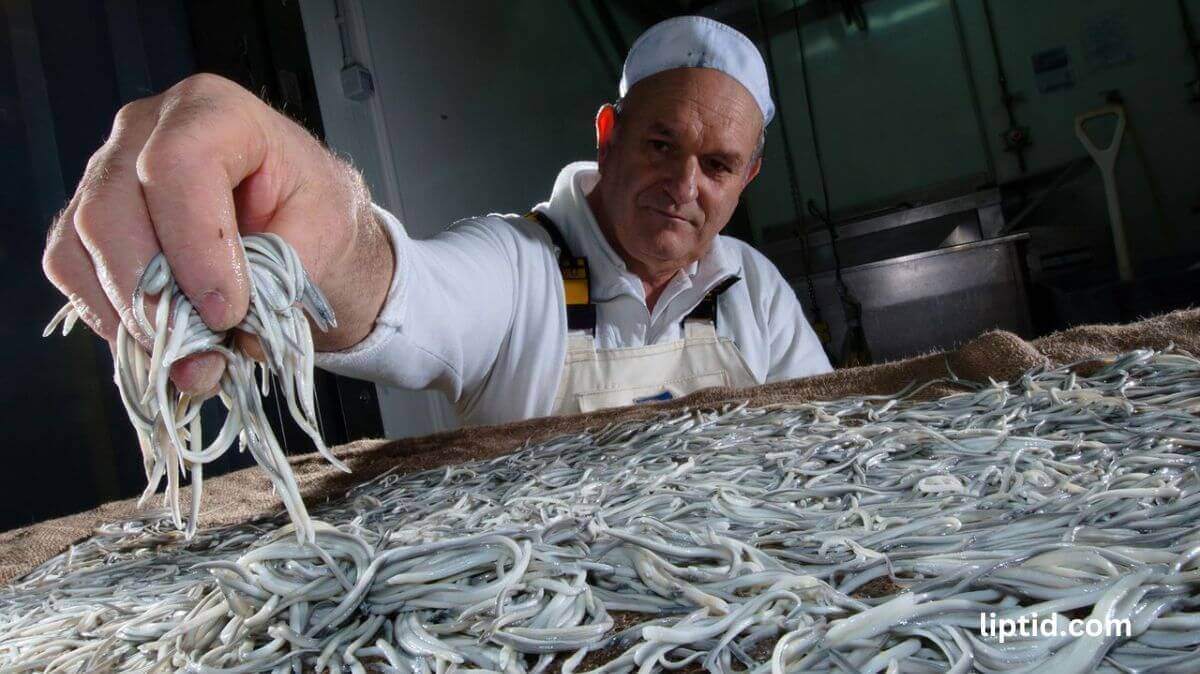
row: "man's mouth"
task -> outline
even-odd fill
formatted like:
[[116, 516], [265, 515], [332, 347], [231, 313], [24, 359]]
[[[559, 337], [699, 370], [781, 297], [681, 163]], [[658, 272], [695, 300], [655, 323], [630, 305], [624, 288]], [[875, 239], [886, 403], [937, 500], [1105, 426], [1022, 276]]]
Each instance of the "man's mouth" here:
[[691, 226], [692, 224], [690, 220], [660, 209], [652, 207], [645, 207], [649, 210], [663, 217], [677, 222], [684, 225]]

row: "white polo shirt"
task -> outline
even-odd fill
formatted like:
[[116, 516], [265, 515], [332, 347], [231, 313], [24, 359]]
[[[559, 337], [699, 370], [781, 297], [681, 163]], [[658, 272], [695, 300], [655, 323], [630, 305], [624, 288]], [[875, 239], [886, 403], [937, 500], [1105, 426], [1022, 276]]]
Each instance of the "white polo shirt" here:
[[[315, 365], [333, 372], [404, 388], [440, 390], [453, 402], [464, 425], [493, 424], [550, 414], [564, 366], [567, 325], [562, 283], [553, 244], [541, 227], [517, 215], [494, 214], [462, 220], [429, 240], [413, 240], [392, 214], [376, 206], [376, 212], [389, 233], [396, 257], [395, 276], [372, 332], [362, 342], [344, 351], [317, 354]], [[759, 383], [816, 375], [832, 369], [792, 290], [770, 261], [748, 244], [720, 235], [705, 256], [674, 276], [651, 312], [646, 307], [643, 285], [604, 238], [585, 198], [599, 178], [595, 162], [578, 162], [567, 165], [558, 176], [550, 200], [535, 207], [556, 222], [573, 254], [588, 257], [593, 302], [597, 305], [596, 343], [602, 349], [646, 346], [682, 338], [681, 321], [713, 287], [733, 275], [742, 278], [719, 297], [717, 319], [717, 334], [733, 339]]]

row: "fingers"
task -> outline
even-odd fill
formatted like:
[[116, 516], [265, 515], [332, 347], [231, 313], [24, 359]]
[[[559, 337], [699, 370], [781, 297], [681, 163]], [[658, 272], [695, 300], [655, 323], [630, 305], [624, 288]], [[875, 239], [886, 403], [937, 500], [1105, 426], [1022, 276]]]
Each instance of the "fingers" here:
[[224, 370], [225, 363], [223, 355], [210, 352], [193, 355], [172, 364], [170, 376], [172, 380], [180, 390], [194, 396], [203, 396], [215, 393]]
[[[110, 294], [102, 288], [91, 256], [78, 235], [73, 223], [78, 195], [51, 226], [43, 259], [43, 268], [48, 278], [67, 297], [84, 322], [95, 332], [111, 344], [115, 342], [120, 318], [110, 299]], [[224, 358], [218, 354], [202, 352], [173, 364], [172, 378], [178, 388], [185, 393], [196, 396], [212, 393], [216, 388], [224, 371]], [[101, 257], [112, 262], [113, 255], [104, 251]], [[122, 299], [122, 303], [127, 307], [130, 299]]]
[[159, 251], [158, 245], [136, 176], [136, 160], [158, 118], [158, 99], [144, 99], [127, 105], [117, 116], [112, 132], [103, 147], [92, 156], [75, 195], [77, 206], [71, 214], [70, 225], [90, 257], [93, 282], [98, 284], [110, 305], [144, 346], [149, 347], [149, 340], [134, 320], [132, 302], [135, 289], [145, 268]]
[[[115, 340], [119, 320], [148, 349], [151, 343], [133, 318], [132, 298], [143, 271], [160, 249], [137, 175], [137, 161], [160, 116], [161, 96], [132, 102], [119, 112], [107, 142], [92, 156], [71, 204], [56, 221], [48, 239], [43, 265], [48, 278], [70, 299], [83, 320], [110, 343]], [[225, 365], [222, 356], [201, 353], [174, 364], [172, 378], [181, 390], [197, 396], [211, 391], [219, 381]], [[149, 297], [146, 310], [152, 317], [156, 301]]]
[[262, 348], [260, 340], [257, 336], [241, 331], [235, 331], [235, 338], [237, 347], [240, 351], [256, 361], [265, 362], [266, 356]]
[[236, 325], [245, 314], [249, 302], [245, 259], [237, 236], [238, 226], [232, 193], [239, 183], [262, 165], [267, 153], [267, 140], [254, 110], [263, 105], [243, 90], [219, 78], [197, 76], [180, 83], [165, 95], [159, 119], [137, 160], [137, 173], [151, 224], [177, 282], [211, 329], [223, 331]]
[[110, 342], [115, 341], [119, 319], [98, 281], [91, 259], [79, 238], [72, 223], [77, 200], [73, 200], [50, 228], [43, 257], [43, 270], [47, 277], [70, 301], [82, 320], [97, 334]]
[[[137, 175], [137, 160], [158, 121], [162, 96], [134, 101], [119, 112], [108, 140], [92, 158], [76, 193], [77, 206], [68, 220], [74, 226], [64, 227], [66, 233], [74, 233], [86, 252], [89, 264], [73, 261], [67, 264], [92, 271], [78, 282], [88, 288], [99, 287], [103, 296], [76, 303], [101, 308], [110, 317], [111, 333], [102, 335], [111, 341], [115, 338], [117, 316], [147, 350], [152, 343], [134, 319], [132, 302], [135, 289], [146, 267], [160, 249]], [[224, 358], [215, 354], [198, 354], [176, 363], [172, 368], [172, 379], [182, 392], [199, 396], [211, 392], [216, 386], [224, 369]], [[153, 317], [157, 301], [149, 297], [145, 309]]]

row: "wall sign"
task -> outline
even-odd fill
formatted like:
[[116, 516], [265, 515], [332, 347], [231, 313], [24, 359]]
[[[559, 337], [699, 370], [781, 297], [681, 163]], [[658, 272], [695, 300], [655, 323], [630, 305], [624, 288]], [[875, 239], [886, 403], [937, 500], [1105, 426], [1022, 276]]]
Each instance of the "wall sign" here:
[[1060, 46], [1035, 53], [1032, 57], [1033, 70], [1038, 91], [1043, 94], [1066, 89], [1072, 88], [1075, 82], [1069, 53], [1066, 48]]

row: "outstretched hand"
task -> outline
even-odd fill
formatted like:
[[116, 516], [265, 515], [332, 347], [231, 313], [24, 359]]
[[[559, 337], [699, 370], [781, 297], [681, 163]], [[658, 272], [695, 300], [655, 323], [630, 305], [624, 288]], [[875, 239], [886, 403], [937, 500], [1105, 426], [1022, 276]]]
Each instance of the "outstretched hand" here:
[[[387, 236], [371, 211], [369, 194], [357, 170], [335, 156], [305, 130], [230, 80], [203, 74], [187, 78], [160, 95], [134, 101], [118, 111], [109, 138], [91, 158], [74, 196], [50, 228], [42, 265], [49, 280], [68, 297], [83, 321], [112, 344], [120, 322], [148, 348], [149, 342], [136, 323], [131, 304], [135, 288], [148, 263], [161, 249], [177, 282], [211, 330], [223, 331], [240, 324], [249, 306], [246, 264], [238, 233], [273, 232], [293, 245], [313, 281], [323, 290], [338, 318], [338, 327], [326, 333], [314, 332], [316, 349], [326, 351], [348, 348], [368, 335], [389, 288], [394, 262]], [[223, 357], [203, 352], [179, 362], [172, 368], [172, 379], [183, 392], [201, 393], [213, 390], [222, 373]], [[244, 348], [254, 352], [257, 346], [241, 334]]]

